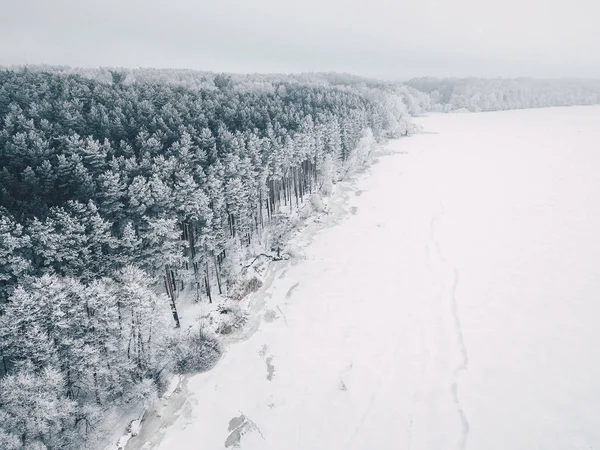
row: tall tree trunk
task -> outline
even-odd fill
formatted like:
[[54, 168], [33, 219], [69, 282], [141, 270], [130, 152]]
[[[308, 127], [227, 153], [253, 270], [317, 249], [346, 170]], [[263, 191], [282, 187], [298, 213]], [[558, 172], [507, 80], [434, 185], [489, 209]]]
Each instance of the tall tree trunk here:
[[275, 181], [273, 181], [273, 194], [271, 208], [271, 212], [273, 216], [274, 211], [276, 211], [276, 208], [279, 201], [279, 188]]
[[[186, 223], [187, 238], [190, 250], [190, 261], [193, 268], [194, 278], [196, 281], [196, 291], [197, 301], [200, 301], [199, 286], [198, 280], [199, 274], [199, 268], [196, 259], [195, 235], [194, 228], [190, 223]], [[182, 291], [183, 289], [183, 279], [182, 281]]]
[[263, 221], [263, 212], [262, 193], [262, 188], [260, 188], [259, 197], [259, 214], [260, 224], [260, 228], [261, 230], [264, 226]]
[[218, 290], [220, 295], [222, 295], [223, 294], [222, 289], [220, 273], [219, 265], [220, 266], [217, 262], [217, 258], [215, 258], [215, 271], [217, 280]]
[[281, 180], [277, 180], [277, 199], [276, 204], [277, 210], [281, 204], [281, 200], [283, 193], [283, 179], [279, 179]]
[[98, 387], [97, 372], [95, 371], [93, 372], [94, 386], [94, 392], [95, 400], [97, 405], [101, 405], [101, 404]]
[[292, 194], [293, 176], [293, 169], [292, 172], [291, 176], [288, 177], [288, 191], [290, 210], [290, 214], [293, 210]]
[[212, 303], [212, 298], [210, 282], [209, 277], [209, 270], [208, 261], [206, 261], [205, 270], [205, 285], [207, 293], [207, 295], [209, 299], [209, 303]]
[[303, 202], [303, 195], [305, 180], [305, 162], [303, 161], [300, 166], [299, 169], [298, 184], [299, 188], [300, 200], [302, 204]]
[[143, 342], [142, 338], [141, 327], [141, 320], [138, 313], [138, 323], [140, 327], [138, 331], [137, 341], [138, 355], [138, 365], [141, 370], [144, 370], [143, 358], [144, 354]]
[[117, 301], [117, 309], [118, 315], [119, 331], [119, 335], [121, 338], [123, 333], [123, 329], [122, 320], [123, 322], [121, 308], [121, 303], [118, 299]]
[[299, 207], [299, 201], [298, 182], [297, 169], [294, 169], [293, 173], [293, 177], [294, 191], [296, 199], [296, 204], [298, 210]]
[[172, 277], [172, 273], [170, 269], [168, 263], [165, 266], [165, 284], [168, 296], [169, 296], [171, 309], [176, 328], [180, 328], [180, 322], [176, 306], [174, 289]]

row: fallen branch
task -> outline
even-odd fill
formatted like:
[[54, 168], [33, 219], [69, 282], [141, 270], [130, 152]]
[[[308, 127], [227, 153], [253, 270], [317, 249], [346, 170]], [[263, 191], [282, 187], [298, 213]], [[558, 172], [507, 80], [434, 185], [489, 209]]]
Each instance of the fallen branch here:
[[284, 259], [283, 257], [279, 256], [271, 255], [264, 253], [260, 253], [247, 265], [242, 267], [242, 270], [246, 270], [250, 268], [256, 261], [256, 260], [262, 256], [269, 258], [272, 261], [280, 261]]

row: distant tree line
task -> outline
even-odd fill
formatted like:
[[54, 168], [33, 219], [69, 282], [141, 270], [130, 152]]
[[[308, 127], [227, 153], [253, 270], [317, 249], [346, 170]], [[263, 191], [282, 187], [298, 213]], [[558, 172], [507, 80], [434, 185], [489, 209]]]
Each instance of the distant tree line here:
[[473, 112], [576, 105], [591, 105], [600, 103], [600, 79], [534, 79], [528, 78], [506, 79], [499, 78], [493, 79], [471, 78], [437, 78], [425, 77], [409, 80], [406, 84], [411, 87], [430, 96], [428, 109], [442, 111], [450, 111], [458, 109], [466, 109]]

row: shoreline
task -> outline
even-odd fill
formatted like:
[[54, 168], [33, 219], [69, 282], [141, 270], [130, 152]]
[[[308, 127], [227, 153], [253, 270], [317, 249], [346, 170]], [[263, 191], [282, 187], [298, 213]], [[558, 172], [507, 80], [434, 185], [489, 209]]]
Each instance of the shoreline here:
[[[310, 215], [307, 223], [303, 223], [291, 238], [286, 247], [292, 251], [289, 259], [274, 261], [269, 261], [263, 280], [263, 285], [256, 291], [239, 302], [247, 302], [248, 321], [242, 329], [221, 338], [224, 356], [231, 346], [247, 340], [258, 331], [266, 312], [266, 300], [272, 296], [269, 292], [277, 281], [284, 278], [289, 268], [304, 260], [303, 250], [310, 245], [319, 232], [337, 226], [352, 213], [348, 207], [351, 192], [355, 192], [356, 184], [360, 179], [371, 176], [370, 169], [380, 162], [380, 158], [404, 153], [399, 151], [388, 150], [390, 143], [403, 138], [384, 140], [372, 154], [367, 164], [353, 173], [347, 178], [335, 183], [333, 193], [326, 198], [326, 211]], [[188, 384], [191, 378], [201, 376], [208, 377], [221, 362], [220, 360], [213, 368], [206, 372], [182, 375], [172, 395], [158, 400], [159, 405], [148, 409], [142, 414], [138, 426], [139, 432], [129, 438], [124, 446], [110, 446], [105, 449], [126, 450], [149, 450], [160, 444], [165, 434], [160, 431], [173, 425], [183, 410], [189, 395]]]

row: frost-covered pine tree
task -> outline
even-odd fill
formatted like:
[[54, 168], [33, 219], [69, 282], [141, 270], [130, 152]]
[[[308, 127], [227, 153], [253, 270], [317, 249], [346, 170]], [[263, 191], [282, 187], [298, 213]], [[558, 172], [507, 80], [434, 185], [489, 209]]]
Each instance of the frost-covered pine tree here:
[[0, 379], [0, 447], [4, 450], [32, 449], [41, 450], [66, 448], [71, 440], [71, 436], [75, 421], [75, 403], [64, 395], [64, 379], [60, 372], [52, 368], [47, 368], [38, 372], [29, 364], [24, 364], [14, 373]]

